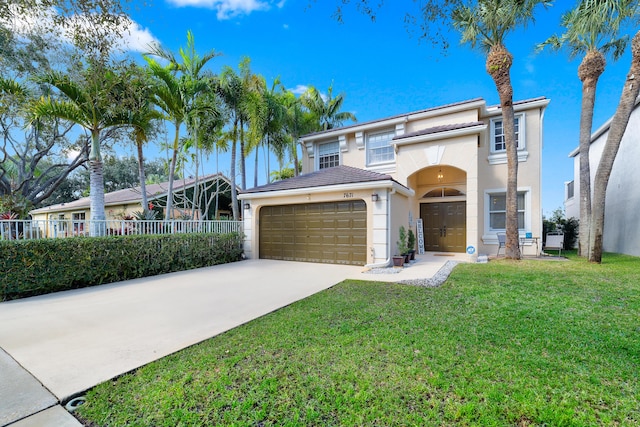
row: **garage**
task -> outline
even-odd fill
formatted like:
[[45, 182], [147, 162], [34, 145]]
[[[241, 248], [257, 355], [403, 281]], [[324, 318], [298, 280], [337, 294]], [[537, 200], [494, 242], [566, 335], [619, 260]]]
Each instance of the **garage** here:
[[362, 200], [351, 200], [347, 201], [283, 205], [261, 207], [259, 214], [259, 258], [324, 263], [360, 265], [366, 264], [366, 235], [367, 231], [366, 216], [366, 203]]

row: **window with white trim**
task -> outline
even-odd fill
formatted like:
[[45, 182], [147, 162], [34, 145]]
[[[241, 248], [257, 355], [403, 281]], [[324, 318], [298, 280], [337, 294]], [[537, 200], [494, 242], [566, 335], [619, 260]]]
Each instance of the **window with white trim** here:
[[[491, 153], [501, 153], [506, 152], [506, 142], [502, 118], [491, 120]], [[514, 116], [514, 122], [515, 134], [517, 142], [517, 150], [525, 150], [524, 125], [524, 114]]]
[[[506, 229], [506, 193], [493, 193], [488, 195], [489, 203], [488, 209], [489, 219], [489, 227], [490, 231], [500, 231]], [[521, 191], [517, 193], [518, 230], [526, 230], [527, 198], [527, 192]]]
[[391, 143], [395, 135], [394, 129], [381, 132], [367, 134], [366, 141], [367, 166], [392, 162], [395, 160], [395, 155], [393, 146]]
[[334, 167], [339, 165], [339, 141], [334, 141], [332, 142], [318, 144], [318, 169], [324, 169]]

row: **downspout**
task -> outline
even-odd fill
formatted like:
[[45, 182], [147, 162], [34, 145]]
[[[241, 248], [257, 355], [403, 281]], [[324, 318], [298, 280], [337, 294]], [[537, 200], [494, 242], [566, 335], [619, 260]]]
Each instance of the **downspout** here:
[[387, 197], [386, 201], [387, 205], [387, 251], [387, 258], [384, 262], [380, 263], [370, 264], [365, 265], [365, 268], [382, 268], [390, 266], [392, 264], [391, 245], [391, 216], [390, 218], [391, 205], [390, 200], [392, 195], [396, 194], [396, 189], [392, 187], [391, 191], [387, 191]]

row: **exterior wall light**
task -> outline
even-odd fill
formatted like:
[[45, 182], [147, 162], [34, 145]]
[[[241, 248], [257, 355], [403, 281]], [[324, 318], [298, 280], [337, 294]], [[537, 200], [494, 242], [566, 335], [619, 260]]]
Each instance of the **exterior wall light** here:
[[379, 200], [379, 195], [376, 193], [375, 193], [371, 195], [371, 198], [372, 202], [378, 202]]
[[248, 203], [244, 203], [243, 207], [244, 207], [245, 210], [249, 210], [250, 208], [250, 204]]

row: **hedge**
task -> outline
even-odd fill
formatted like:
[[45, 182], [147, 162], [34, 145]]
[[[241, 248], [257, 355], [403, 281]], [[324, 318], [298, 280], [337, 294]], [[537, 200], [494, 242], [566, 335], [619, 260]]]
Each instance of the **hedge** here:
[[1, 301], [96, 285], [237, 261], [242, 255], [242, 233], [213, 234], [192, 234], [92, 237], [11, 241], [0, 241], [0, 297]]

